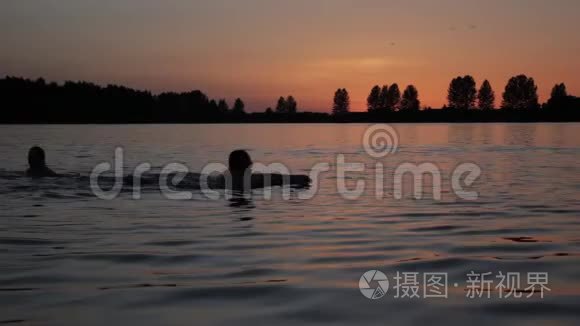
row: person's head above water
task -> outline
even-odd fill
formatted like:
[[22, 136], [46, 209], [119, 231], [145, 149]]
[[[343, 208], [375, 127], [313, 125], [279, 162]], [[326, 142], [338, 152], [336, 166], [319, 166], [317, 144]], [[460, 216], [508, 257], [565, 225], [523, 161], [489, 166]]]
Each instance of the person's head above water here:
[[45, 157], [45, 153], [44, 151], [41, 147], [35, 146], [31, 148], [30, 149], [28, 155], [28, 161], [30, 168], [34, 169], [46, 167]]
[[229, 156], [229, 161], [228, 163], [230, 172], [234, 174], [243, 174], [251, 167], [253, 163], [251, 159], [249, 154], [244, 150], [236, 150], [231, 152]]

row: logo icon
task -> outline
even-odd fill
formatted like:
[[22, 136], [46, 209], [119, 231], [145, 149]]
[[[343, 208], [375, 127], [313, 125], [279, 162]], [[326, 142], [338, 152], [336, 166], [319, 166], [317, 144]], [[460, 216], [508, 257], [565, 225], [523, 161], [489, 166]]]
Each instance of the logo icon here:
[[383, 158], [388, 155], [396, 153], [399, 145], [399, 137], [397, 132], [394, 128], [387, 124], [376, 124], [366, 129], [362, 141], [364, 149], [368, 155], [376, 159]]
[[361, 277], [359, 281], [359, 288], [361, 292], [365, 297], [369, 299], [376, 300], [381, 298], [385, 295], [389, 288], [389, 283], [388, 279], [386, 275], [380, 271], [376, 270], [371, 270], [364, 273]]

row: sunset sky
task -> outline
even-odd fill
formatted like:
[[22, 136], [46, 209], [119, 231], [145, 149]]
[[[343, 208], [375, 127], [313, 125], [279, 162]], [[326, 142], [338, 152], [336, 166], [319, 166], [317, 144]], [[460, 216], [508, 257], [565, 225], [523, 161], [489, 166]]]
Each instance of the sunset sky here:
[[167, 0], [1, 0], [0, 5], [0, 75], [11, 75], [60, 81], [69, 80], [87, 80], [101, 84], [116, 83], [157, 92], [200, 89], [213, 98], [227, 98], [231, 104], [235, 97], [241, 97], [250, 111], [261, 111], [274, 104], [280, 95], [295, 95], [302, 110], [329, 111], [335, 89], [345, 86], [350, 92], [353, 110], [363, 110], [368, 92], [373, 85], [397, 82], [401, 88], [410, 83], [416, 84], [423, 105], [439, 107], [445, 103], [446, 91], [450, 80], [457, 75], [472, 74], [479, 84], [487, 77], [495, 90], [498, 104], [507, 79], [516, 74], [524, 73], [536, 78], [542, 102], [556, 82], [566, 82], [570, 94], [580, 94], [580, 0], [494, 0], [490, 1], [442, 0], [213, 0], [209, 1]]

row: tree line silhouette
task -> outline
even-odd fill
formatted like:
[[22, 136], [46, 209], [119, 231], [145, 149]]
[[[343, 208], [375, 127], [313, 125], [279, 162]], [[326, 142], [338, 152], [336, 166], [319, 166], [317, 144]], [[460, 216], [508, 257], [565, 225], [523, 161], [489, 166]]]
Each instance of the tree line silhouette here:
[[412, 85], [408, 85], [401, 97], [398, 84], [380, 86], [376, 85], [372, 88], [367, 98], [367, 111], [371, 121], [381, 120], [390, 121], [444, 121], [449, 122], [460, 121], [580, 121], [580, 98], [568, 95], [565, 84], [558, 84], [553, 87], [550, 99], [542, 105], [539, 104], [537, 89], [534, 79], [525, 75], [515, 76], [509, 79], [502, 94], [501, 108], [496, 109], [495, 103], [496, 99], [494, 90], [488, 80], [484, 80], [478, 90], [474, 77], [469, 75], [456, 77], [451, 81], [448, 89], [447, 104], [441, 109], [434, 110], [429, 107], [420, 109], [420, 103], [417, 89]]
[[[476, 83], [472, 76], [466, 75], [466, 76], [454, 78], [451, 82], [448, 91], [448, 104], [450, 108], [465, 110], [473, 109], [490, 110], [495, 109], [495, 94], [488, 80], [484, 80], [479, 90], [476, 90]], [[537, 87], [533, 79], [523, 75], [519, 75], [514, 77], [510, 78], [503, 93], [501, 109], [522, 110], [532, 110], [541, 108], [538, 101]]]
[[382, 112], [407, 111], [418, 111], [420, 108], [420, 102], [418, 98], [418, 91], [414, 85], [408, 85], [401, 96], [398, 84], [394, 82], [391, 86], [387, 85], [380, 86], [376, 85], [372, 88], [367, 100], [367, 111], [375, 113]]
[[[550, 100], [541, 107], [538, 100], [537, 88], [534, 79], [521, 74], [510, 78], [502, 95], [502, 103], [500, 108], [504, 110], [536, 110], [541, 108], [548, 109], [554, 109], [568, 107], [578, 107], [578, 98], [568, 95], [565, 84], [561, 83], [554, 86]], [[469, 75], [455, 77], [449, 84], [447, 99], [448, 103], [442, 109], [471, 110], [495, 110], [495, 93], [489, 81], [485, 79], [477, 91], [475, 79]], [[377, 85], [372, 88], [367, 99], [367, 112], [385, 112], [419, 110], [418, 92], [413, 85], [409, 85], [401, 98], [397, 83], [390, 86], [385, 85], [381, 88]]]
[[478, 90], [474, 77], [467, 75], [454, 78], [449, 85], [446, 105], [441, 109], [421, 108], [418, 89], [413, 85], [406, 86], [402, 94], [397, 83], [372, 87], [367, 99], [367, 112], [351, 112], [349, 92], [343, 87], [335, 91], [331, 113], [298, 112], [298, 103], [292, 95], [278, 98], [275, 109], [269, 108], [260, 113], [245, 113], [245, 103], [238, 97], [231, 108], [225, 99], [213, 100], [199, 90], [179, 93], [167, 92], [156, 95], [148, 92], [115, 85], [101, 86], [86, 82], [47, 83], [43, 78], [35, 80], [12, 77], [0, 78], [0, 101], [2, 109], [0, 113], [0, 123], [148, 123], [281, 122], [433, 122], [540, 121], [580, 121], [580, 98], [569, 95], [563, 83], [554, 86], [549, 100], [541, 106], [538, 100], [537, 87], [533, 78], [522, 75], [511, 77], [502, 94], [500, 109], [496, 109], [496, 98], [494, 90], [488, 80], [484, 80]]
[[216, 100], [210, 99], [202, 92], [198, 90], [180, 93], [168, 92], [155, 95], [147, 91], [141, 91], [121, 86], [113, 85], [102, 87], [92, 83], [84, 82], [72, 82], [68, 81], [60, 85], [54, 82], [48, 83], [42, 78], [35, 80], [11, 77], [0, 79], [0, 101], [2, 105], [2, 111], [0, 115], [0, 122], [9, 123], [105, 123], [170, 122], [209, 122], [221, 119], [230, 119], [235, 120], [245, 115], [245, 106], [243, 101], [237, 98], [231, 109], [225, 99]]

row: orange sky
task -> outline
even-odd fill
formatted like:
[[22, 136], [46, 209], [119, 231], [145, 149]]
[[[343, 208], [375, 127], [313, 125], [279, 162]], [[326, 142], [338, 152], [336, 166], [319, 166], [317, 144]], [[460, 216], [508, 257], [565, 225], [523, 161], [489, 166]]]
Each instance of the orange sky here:
[[472, 74], [479, 85], [486, 77], [493, 84], [498, 100], [508, 78], [516, 74], [524, 73], [535, 78], [543, 101], [555, 83], [566, 82], [570, 93], [580, 95], [580, 0], [440, 1], [416, 0], [399, 1], [371, 0], [224, 0], [202, 1], [170, 0], [161, 2], [152, 0], [84, 1], [69, 0], [21, 1], [0, 1], [0, 73], [34, 78], [41, 76], [51, 80], [87, 80], [102, 83], [118, 83], [154, 91], [201, 89], [214, 98], [227, 98], [231, 104], [236, 96], [243, 97], [250, 111], [261, 111], [274, 104], [279, 96], [292, 94], [298, 99], [300, 109], [328, 111], [335, 90], [342, 86], [349, 90], [354, 110], [364, 110], [367, 93], [373, 85], [397, 82], [401, 88], [410, 83], [416, 84], [423, 105], [439, 107], [445, 103], [446, 91], [450, 80], [457, 75]]

